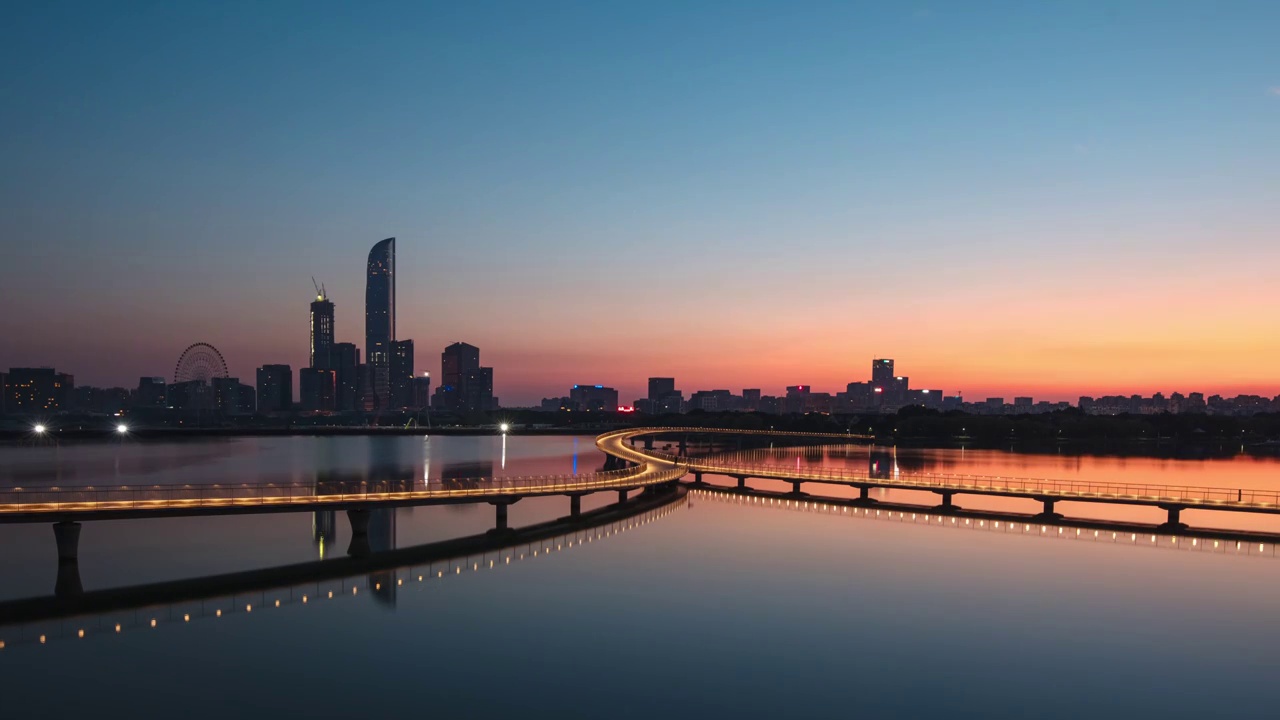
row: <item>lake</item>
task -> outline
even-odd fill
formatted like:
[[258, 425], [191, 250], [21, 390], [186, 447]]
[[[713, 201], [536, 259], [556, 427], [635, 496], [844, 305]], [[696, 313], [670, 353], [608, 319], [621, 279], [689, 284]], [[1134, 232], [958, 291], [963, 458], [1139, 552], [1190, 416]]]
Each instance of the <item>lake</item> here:
[[[89, 618], [0, 628], [0, 708], [10, 717], [363, 717], [420, 714], [450, 717], [929, 717], [1264, 717], [1280, 702], [1272, 657], [1280, 637], [1273, 606], [1280, 595], [1280, 563], [1271, 551], [1063, 530], [1021, 522], [955, 524], [928, 511], [936, 495], [877, 490], [884, 503], [919, 503], [920, 511], [850, 510], [819, 498], [852, 496], [837, 486], [805, 485], [815, 497], [782, 504], [708, 489], [666, 498], [633, 516], [514, 547], [239, 596], [140, 607]], [[590, 437], [400, 436], [392, 437], [277, 437], [0, 447], [0, 487], [450, 478], [593, 472], [605, 461]], [[349, 531], [343, 514], [288, 514], [86, 522], [80, 542], [79, 574], [86, 591], [345, 557]], [[856, 468], [876, 474], [941, 472], [1280, 489], [1280, 462], [1249, 458], [1197, 461], [835, 446], [744, 451], [754, 461]], [[53, 534], [47, 524], [0, 526], [0, 601], [49, 595], [58, 576]], [[376, 549], [403, 548], [486, 532], [494, 523], [493, 508], [484, 504], [401, 509], [383, 514]], [[1182, 519], [1196, 526], [1280, 532], [1271, 517], [1187, 512]], [[509, 510], [513, 527], [566, 516], [567, 498], [523, 499]], [[1159, 510], [1061, 503], [1068, 516], [1158, 523]], [[1032, 501], [960, 496], [964, 508], [1035, 513]], [[585, 511], [615, 503], [616, 493], [584, 497]], [[786, 489], [786, 484], [752, 480], [759, 489]]]

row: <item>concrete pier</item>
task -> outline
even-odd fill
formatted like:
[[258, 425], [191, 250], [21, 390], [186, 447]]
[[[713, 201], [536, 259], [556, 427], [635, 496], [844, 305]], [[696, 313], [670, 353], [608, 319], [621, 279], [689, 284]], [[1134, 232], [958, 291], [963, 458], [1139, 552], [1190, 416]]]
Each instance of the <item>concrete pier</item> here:
[[78, 559], [78, 544], [81, 528], [81, 523], [64, 521], [53, 524], [59, 563], [76, 563]]
[[958, 506], [953, 504], [952, 499], [954, 495], [954, 491], [934, 491], [943, 498], [941, 502], [935, 509], [939, 511], [948, 512], [958, 510]]
[[1063, 515], [1055, 511], [1055, 505], [1057, 500], [1052, 498], [1039, 498], [1043, 504], [1043, 511], [1035, 517], [1039, 519], [1044, 520], [1056, 520], [1061, 519]]

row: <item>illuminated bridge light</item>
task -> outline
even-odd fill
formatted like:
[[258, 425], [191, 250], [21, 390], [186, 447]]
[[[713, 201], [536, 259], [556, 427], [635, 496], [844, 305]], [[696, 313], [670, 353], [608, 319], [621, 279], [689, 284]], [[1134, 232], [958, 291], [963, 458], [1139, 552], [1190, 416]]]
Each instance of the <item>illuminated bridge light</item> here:
[[157, 622], [155, 618], [150, 619], [150, 627], [154, 628], [157, 626]]
[[79, 629], [77, 633], [78, 638], [82, 638], [85, 636], [85, 632], [83, 629]]
[[45, 644], [46, 642], [46, 636], [42, 634], [42, 635], [39, 636], [39, 643], [41, 644]]
[[190, 620], [190, 615], [188, 614], [184, 614], [183, 618], [184, 622], [189, 622]]

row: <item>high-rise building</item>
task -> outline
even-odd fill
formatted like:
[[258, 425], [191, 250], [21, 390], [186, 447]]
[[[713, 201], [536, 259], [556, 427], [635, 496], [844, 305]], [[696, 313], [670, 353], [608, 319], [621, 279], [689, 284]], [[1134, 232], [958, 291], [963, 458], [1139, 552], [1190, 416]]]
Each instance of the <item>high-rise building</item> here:
[[372, 396], [375, 410], [382, 410], [390, 405], [390, 370], [392, 350], [392, 343], [395, 339], [395, 238], [388, 238], [374, 245], [368, 256], [366, 282], [365, 353], [370, 385], [368, 395]]
[[412, 390], [412, 397], [409, 407], [415, 410], [420, 410], [430, 406], [430, 395], [431, 379], [428, 373], [423, 373], [422, 376], [414, 377], [411, 384]]
[[336, 372], [335, 409], [341, 412], [347, 412], [357, 410], [360, 399], [360, 383], [359, 379], [360, 351], [353, 343], [337, 343], [333, 346], [332, 357], [332, 369]]
[[336, 371], [329, 369], [305, 368], [299, 371], [299, 401], [302, 410], [314, 412], [321, 411], [332, 411], [335, 407], [337, 389], [336, 376]]
[[476, 370], [480, 367], [479, 348], [463, 342], [456, 342], [446, 347], [441, 357], [442, 367], [442, 385], [458, 386], [461, 376], [465, 373]]
[[292, 391], [293, 383], [291, 366], [282, 364], [268, 364], [257, 369], [257, 401], [258, 411], [263, 413], [288, 411], [292, 409]]
[[488, 412], [496, 409], [496, 402], [493, 396], [493, 367], [480, 367], [462, 374], [458, 387], [459, 407], [460, 412]]
[[743, 409], [750, 411], [757, 411], [759, 408], [762, 391], [758, 389], [744, 389], [742, 392], [742, 399]]
[[412, 386], [414, 371], [414, 345], [411, 339], [392, 341], [392, 353], [390, 363], [390, 408], [405, 408], [410, 406], [413, 398]]
[[602, 385], [580, 384], [572, 387], [569, 396], [571, 408], [582, 411], [600, 411], [615, 412], [618, 407], [618, 394], [616, 390]]
[[135, 399], [135, 405], [139, 407], [163, 407], [167, 406], [165, 377], [141, 377]]
[[456, 342], [445, 348], [441, 356], [442, 371], [440, 384], [434, 392], [432, 407], [443, 410], [462, 413], [473, 412], [485, 412], [496, 409], [496, 401], [493, 396], [493, 369], [480, 367], [479, 348], [463, 342]]
[[890, 359], [873, 359], [872, 364], [872, 374], [871, 381], [873, 385], [886, 389], [894, 378], [894, 360]]
[[660, 401], [666, 396], [675, 392], [675, 378], [652, 377], [648, 379], [648, 399], [655, 403]]
[[213, 394], [215, 408], [223, 414], [228, 416], [241, 415], [250, 415], [254, 413], [256, 395], [253, 387], [243, 384], [236, 378], [212, 378], [210, 382]]
[[54, 368], [10, 368], [4, 386], [5, 397], [3, 405], [9, 413], [44, 413], [70, 409], [73, 402], [74, 379], [72, 375], [57, 372]]
[[334, 343], [334, 305], [322, 290], [310, 305], [310, 360], [309, 367], [320, 369], [333, 369], [333, 361], [332, 354]]

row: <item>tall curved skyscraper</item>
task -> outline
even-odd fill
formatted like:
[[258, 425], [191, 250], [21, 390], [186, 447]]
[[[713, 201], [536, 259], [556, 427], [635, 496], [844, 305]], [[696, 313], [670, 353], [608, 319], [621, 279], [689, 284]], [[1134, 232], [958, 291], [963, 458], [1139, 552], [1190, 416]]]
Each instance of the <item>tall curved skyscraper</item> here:
[[365, 348], [368, 377], [376, 409], [381, 410], [389, 407], [390, 377], [390, 362], [393, 342], [395, 338], [395, 238], [388, 238], [374, 245], [368, 256], [366, 292]]

